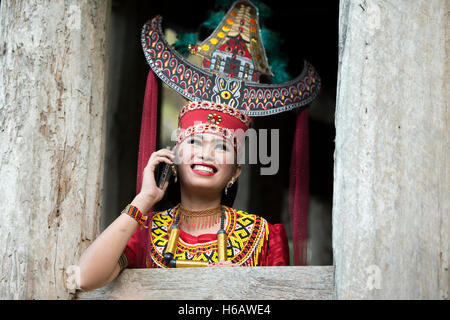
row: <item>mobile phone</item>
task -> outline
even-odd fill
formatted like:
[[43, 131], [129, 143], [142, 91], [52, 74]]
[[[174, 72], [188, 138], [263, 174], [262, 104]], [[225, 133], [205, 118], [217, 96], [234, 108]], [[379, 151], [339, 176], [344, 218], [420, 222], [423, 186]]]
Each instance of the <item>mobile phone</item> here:
[[[172, 166], [174, 165], [170, 165], [164, 162], [162, 162], [158, 164], [158, 171], [157, 169], [159, 176], [158, 182], [158, 186], [160, 189], [164, 189], [162, 188], [167, 180], [168, 182], [172, 175]], [[166, 148], [167, 149], [171, 149], [168, 145]]]

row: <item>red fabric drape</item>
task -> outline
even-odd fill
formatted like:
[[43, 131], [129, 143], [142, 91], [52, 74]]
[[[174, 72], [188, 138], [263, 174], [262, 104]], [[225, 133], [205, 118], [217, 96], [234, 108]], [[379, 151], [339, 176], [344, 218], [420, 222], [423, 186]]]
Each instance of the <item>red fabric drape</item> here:
[[[138, 158], [136, 190], [137, 195], [140, 192], [142, 183], [143, 171], [148, 162], [150, 156], [156, 149], [157, 119], [158, 86], [156, 77], [153, 71], [149, 69], [146, 86], [143, 105], [141, 124], [140, 140]], [[130, 267], [144, 268], [145, 264], [148, 244], [148, 229], [142, 227], [138, 227], [129, 241], [125, 251], [128, 257]], [[145, 225], [148, 227], [148, 219]]]
[[297, 114], [295, 134], [291, 158], [289, 193], [289, 209], [293, 246], [293, 265], [306, 265], [307, 259], [308, 220], [309, 206], [309, 151], [308, 128], [308, 116], [307, 109], [305, 108]]
[[140, 139], [138, 159], [136, 193], [138, 194], [141, 189], [143, 171], [151, 155], [156, 149], [157, 123], [158, 88], [156, 76], [151, 69], [148, 74], [144, 98], [141, 123]]

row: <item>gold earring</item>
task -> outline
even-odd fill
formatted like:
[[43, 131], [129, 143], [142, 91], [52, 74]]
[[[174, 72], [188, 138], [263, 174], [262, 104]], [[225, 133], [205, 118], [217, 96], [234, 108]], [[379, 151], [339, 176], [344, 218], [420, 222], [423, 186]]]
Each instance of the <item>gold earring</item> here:
[[234, 177], [228, 182], [228, 183], [225, 188], [225, 194], [227, 194], [227, 189], [231, 187], [233, 184], [235, 180]]
[[175, 184], [177, 181], [177, 170], [175, 166], [176, 165], [172, 165], [172, 172], [175, 178]]

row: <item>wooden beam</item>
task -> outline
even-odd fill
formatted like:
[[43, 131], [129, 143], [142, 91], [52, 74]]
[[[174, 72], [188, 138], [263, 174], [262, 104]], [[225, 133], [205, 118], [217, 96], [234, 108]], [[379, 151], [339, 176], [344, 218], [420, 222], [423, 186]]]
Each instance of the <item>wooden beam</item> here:
[[108, 53], [108, 38], [110, 1], [96, 0], [70, 1], [2, 0], [0, 12], [0, 192], [0, 299], [66, 299], [71, 297], [66, 284], [68, 277], [66, 273], [70, 266], [77, 264], [80, 254], [98, 234], [103, 173]]
[[413, 0], [405, 2], [380, 0], [366, 1], [341, 0], [340, 6], [338, 87], [337, 91], [333, 213], [333, 247], [336, 281], [337, 299], [448, 299], [448, 224], [450, 184], [448, 146], [449, 102], [448, 23], [449, 1], [443, 0], [427, 1]]
[[162, 299], [166, 300], [179, 299], [195, 300], [208, 299], [266, 300], [281, 299], [333, 299], [334, 285], [334, 266], [308, 266], [306, 267], [257, 267], [235, 268], [195, 268], [173, 269], [127, 269], [113, 282], [102, 288], [86, 292], [78, 292], [75, 298], [80, 300], [93, 299], [142, 299], [157, 300]]

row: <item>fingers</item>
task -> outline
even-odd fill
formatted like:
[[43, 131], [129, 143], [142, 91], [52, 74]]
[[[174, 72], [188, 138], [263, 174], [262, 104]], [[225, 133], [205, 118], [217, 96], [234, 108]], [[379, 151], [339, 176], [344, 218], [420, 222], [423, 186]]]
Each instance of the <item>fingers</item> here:
[[160, 150], [153, 152], [150, 157], [147, 163], [146, 167], [152, 167], [152, 169], [154, 169], [158, 163], [163, 161], [169, 164], [174, 164], [175, 156], [172, 150], [166, 149], [160, 149]]
[[164, 162], [170, 165], [174, 164], [174, 162], [166, 157], [162, 156], [155, 156], [150, 158], [148, 164], [147, 163], [147, 168], [154, 170], [156, 167], [160, 162]]
[[174, 164], [173, 160], [167, 158], [167, 157], [162, 156], [158, 156], [154, 158], [155, 162], [159, 163], [160, 162], [164, 162], [170, 164], [170, 165]]
[[150, 158], [153, 157], [161, 156], [165, 156], [173, 160], [175, 157], [175, 155], [173, 151], [168, 149], [161, 149], [153, 153], [152, 154]]
[[208, 265], [208, 267], [239, 267], [239, 265], [237, 264], [235, 264], [230, 261], [218, 261], [220, 262], [213, 263]]

